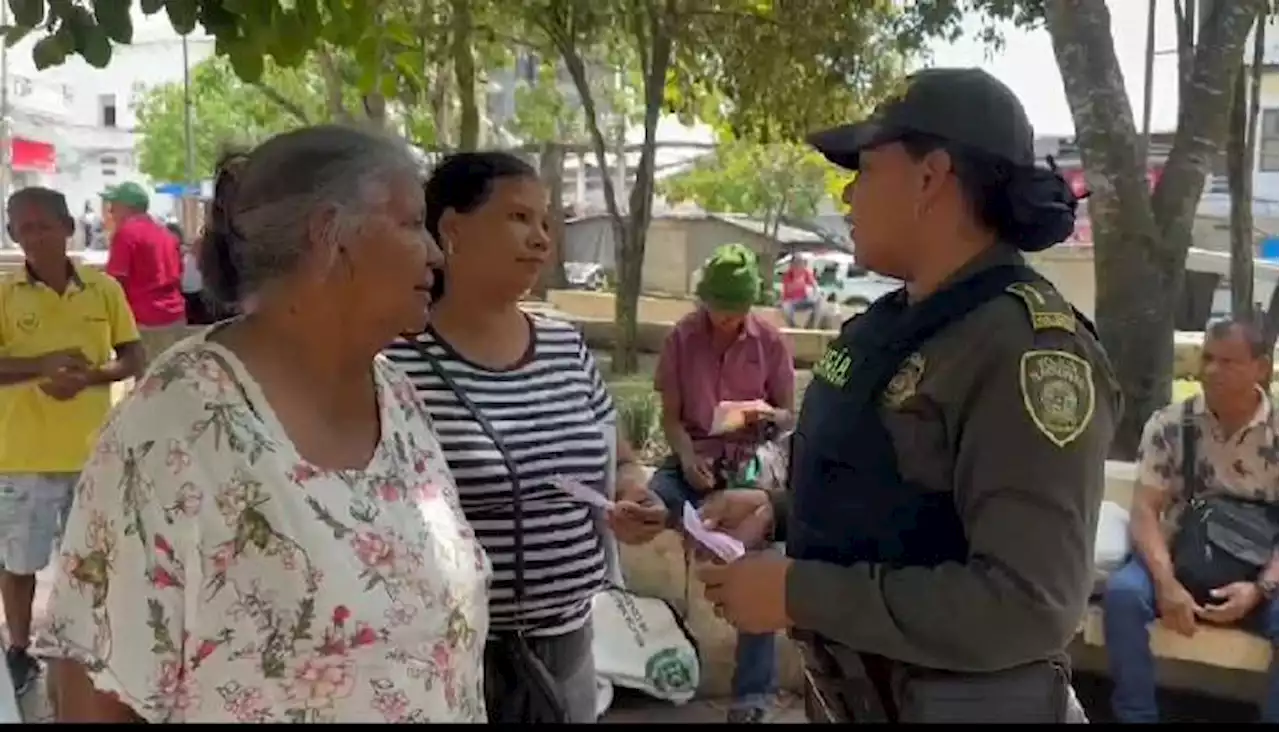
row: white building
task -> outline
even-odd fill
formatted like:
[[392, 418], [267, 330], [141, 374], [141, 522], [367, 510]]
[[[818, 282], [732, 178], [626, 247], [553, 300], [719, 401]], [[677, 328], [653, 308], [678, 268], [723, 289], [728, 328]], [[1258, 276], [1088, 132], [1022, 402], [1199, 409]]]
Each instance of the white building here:
[[[30, 52], [36, 37], [30, 36], [8, 51], [9, 115], [14, 139], [12, 189], [38, 184], [56, 188], [66, 194], [73, 215], [81, 215], [88, 207], [97, 213], [101, 209], [98, 196], [105, 187], [127, 181], [137, 182], [149, 189], [166, 181], [149, 181], [137, 171], [134, 149], [137, 95], [146, 88], [183, 79], [181, 38], [173, 31], [165, 13], [145, 17], [134, 7], [134, 43], [114, 48], [110, 64], [104, 69], [94, 69], [77, 56], [58, 67], [37, 72]], [[213, 53], [213, 39], [194, 33], [188, 41], [189, 60], [192, 66]], [[155, 194], [151, 213], [163, 216], [174, 207], [171, 197]]]

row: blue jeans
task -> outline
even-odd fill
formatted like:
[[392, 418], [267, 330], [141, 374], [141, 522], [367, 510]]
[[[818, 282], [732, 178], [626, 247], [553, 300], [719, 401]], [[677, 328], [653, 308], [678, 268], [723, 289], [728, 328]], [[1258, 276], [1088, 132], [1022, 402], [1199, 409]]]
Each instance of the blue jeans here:
[[780, 304], [780, 309], [788, 326], [793, 327], [797, 327], [796, 322], [796, 315], [798, 312], [807, 311], [809, 315], [806, 327], [811, 328], [813, 327], [817, 309], [815, 300], [803, 299], [802, 300], [784, 301]]
[[[739, 633], [736, 649], [732, 705], [734, 709], [768, 708], [777, 690], [777, 662], [776, 639], [774, 634], [749, 634]], [[688, 502], [699, 505], [703, 497], [688, 484], [673, 460], [669, 460], [655, 472], [648, 486], [663, 502], [675, 526], [679, 525], [684, 503]]]
[[[1112, 701], [1113, 713], [1118, 721], [1128, 723], [1157, 723], [1159, 719], [1156, 697], [1155, 662], [1150, 647], [1148, 624], [1157, 618], [1155, 587], [1149, 572], [1139, 557], [1135, 555], [1120, 569], [1108, 578], [1103, 601], [1105, 643], [1114, 687]], [[1248, 618], [1242, 628], [1261, 635], [1273, 644], [1273, 655], [1269, 673], [1269, 691], [1262, 710], [1262, 722], [1277, 723], [1277, 661], [1274, 649], [1277, 639], [1278, 611], [1276, 601], [1272, 601]]]

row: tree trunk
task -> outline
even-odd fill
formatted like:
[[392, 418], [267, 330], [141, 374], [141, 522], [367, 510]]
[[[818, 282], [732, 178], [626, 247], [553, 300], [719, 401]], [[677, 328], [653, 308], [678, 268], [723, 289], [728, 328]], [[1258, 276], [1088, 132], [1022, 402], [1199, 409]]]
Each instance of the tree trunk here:
[[1262, 324], [1264, 341], [1267, 345], [1268, 354], [1272, 352], [1277, 343], [1277, 332], [1280, 328], [1280, 299], [1280, 286], [1273, 286], [1269, 304], [1265, 311]]
[[673, 50], [672, 26], [675, 16], [675, 0], [666, 0], [660, 9], [653, 2], [647, 13], [649, 46], [647, 67], [644, 71], [644, 136], [629, 203], [628, 233], [618, 254], [618, 285], [615, 298], [617, 334], [612, 364], [615, 374], [629, 374], [639, 370], [636, 343], [638, 310], [647, 232], [651, 217], [655, 171], [656, 145], [656, 128], [663, 108], [667, 74]]
[[1225, 154], [1230, 200], [1229, 224], [1230, 238], [1230, 273], [1231, 313], [1238, 318], [1250, 318], [1253, 314], [1253, 228], [1252, 205], [1252, 158], [1248, 143], [1248, 72], [1243, 63], [1234, 77], [1228, 135]]
[[1127, 404], [1112, 447], [1116, 458], [1134, 458], [1144, 422], [1154, 410], [1168, 403], [1171, 393], [1174, 315], [1182, 285], [1194, 216], [1209, 164], [1225, 139], [1227, 95], [1252, 20], [1266, 0], [1243, 0], [1219, 5], [1203, 26], [1180, 113], [1175, 142], [1155, 192], [1149, 196], [1145, 161], [1140, 158], [1138, 137], [1114, 47], [1110, 15], [1105, 0], [1045, 0], [1046, 21], [1065, 88], [1091, 193], [1089, 208], [1095, 243], [1096, 311], [1101, 338], [1111, 358]]
[[479, 149], [480, 144], [480, 118], [477, 101], [476, 66], [472, 42], [473, 20], [469, 0], [452, 0], [451, 7], [452, 42], [451, 51], [460, 108], [458, 143], [459, 149], [466, 151]]
[[551, 262], [542, 271], [535, 286], [534, 295], [540, 299], [545, 299], [548, 289], [558, 289], [566, 287], [565, 260], [565, 244], [564, 175], [565, 149], [563, 145], [557, 142], [546, 142], [539, 159], [539, 174], [549, 191], [548, 223], [554, 248]]
[[317, 54], [320, 69], [324, 84], [328, 111], [333, 121], [343, 124], [352, 124], [355, 120], [346, 106], [343, 97], [344, 79], [331, 52], [326, 48], [321, 48]]
[[429, 102], [436, 136], [437, 145], [443, 150], [453, 149], [455, 137], [452, 128], [452, 111], [451, 107], [452, 93], [452, 81], [449, 65], [444, 62], [438, 62], [434, 70]]

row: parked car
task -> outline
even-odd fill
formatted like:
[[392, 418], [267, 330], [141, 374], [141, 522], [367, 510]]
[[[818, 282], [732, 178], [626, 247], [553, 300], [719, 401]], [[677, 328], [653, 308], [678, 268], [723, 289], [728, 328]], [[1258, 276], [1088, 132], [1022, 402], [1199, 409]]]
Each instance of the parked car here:
[[606, 289], [608, 282], [608, 277], [607, 273], [601, 264], [586, 262], [565, 262], [565, 272], [567, 283], [571, 289], [598, 291]]
[[[819, 289], [826, 301], [854, 308], [864, 308], [880, 297], [901, 287], [902, 281], [879, 275], [857, 265], [852, 255], [842, 252], [822, 252], [809, 255], [809, 264], [815, 275]], [[775, 270], [775, 295], [780, 296], [782, 276], [790, 265], [791, 255], [786, 255], [778, 260]]]

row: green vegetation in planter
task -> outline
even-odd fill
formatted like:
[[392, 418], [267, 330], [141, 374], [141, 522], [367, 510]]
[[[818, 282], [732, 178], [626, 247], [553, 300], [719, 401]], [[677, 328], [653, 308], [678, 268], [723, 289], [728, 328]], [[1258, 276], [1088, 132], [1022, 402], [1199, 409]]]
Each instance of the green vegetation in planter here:
[[619, 390], [615, 388], [614, 395], [620, 425], [635, 447], [641, 461], [652, 466], [666, 457], [668, 450], [661, 428], [661, 406], [658, 396], [650, 389], [645, 391], [635, 390]]

